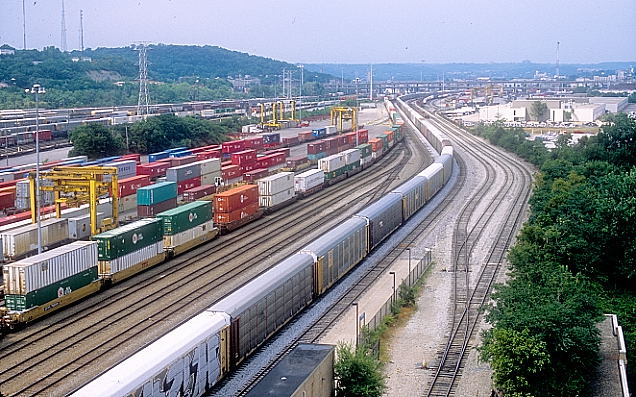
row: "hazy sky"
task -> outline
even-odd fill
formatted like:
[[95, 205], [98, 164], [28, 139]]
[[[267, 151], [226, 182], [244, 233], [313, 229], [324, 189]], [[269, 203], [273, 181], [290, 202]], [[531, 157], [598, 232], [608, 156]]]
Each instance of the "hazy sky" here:
[[[341, 1], [309, 0], [283, 1], [155, 0], [65, 0], [68, 48], [79, 48], [79, 9], [84, 9], [85, 47], [125, 46], [137, 41], [143, 41], [180, 44], [215, 45], [230, 49], [292, 62], [318, 63], [447, 62], [516, 62], [524, 60], [551, 63], [555, 61], [557, 40], [561, 43], [560, 58], [562, 63], [587, 63], [636, 60], [636, 0], [393, 0]], [[38, 48], [51, 45], [61, 46], [61, 0], [25, 0], [27, 20], [27, 48]], [[22, 0], [0, 0], [0, 41], [22, 49]]]

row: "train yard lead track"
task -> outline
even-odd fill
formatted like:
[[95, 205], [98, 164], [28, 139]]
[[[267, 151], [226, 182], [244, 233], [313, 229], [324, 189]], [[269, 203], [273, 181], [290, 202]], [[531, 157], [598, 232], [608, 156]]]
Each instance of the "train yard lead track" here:
[[[483, 307], [487, 301], [494, 282], [505, 260], [505, 254], [522, 220], [525, 206], [530, 193], [531, 175], [529, 167], [518, 165], [518, 160], [498, 149], [494, 149], [475, 138], [459, 132], [457, 127], [444, 120], [433, 119], [430, 121], [447, 130], [447, 134], [455, 137], [457, 145], [474, 156], [486, 168], [487, 176], [485, 181], [463, 209], [455, 226], [453, 252], [454, 278], [454, 301], [450, 336], [440, 355], [439, 362], [426, 396], [448, 396], [455, 395], [458, 379], [461, 375], [467, 354], [471, 346], [471, 339], [479, 322]], [[470, 285], [470, 258], [477, 240], [488, 223], [494, 221], [494, 209], [499, 206], [511, 195], [515, 198], [507, 213], [503, 225], [498, 231], [493, 243], [489, 249], [485, 261], [473, 288]], [[468, 226], [470, 218], [475, 212], [478, 203], [486, 198], [487, 187], [491, 182], [494, 169], [484, 158], [493, 152], [505, 160], [501, 160], [492, 155], [488, 156], [499, 167], [504, 170], [504, 183], [493, 196], [489, 204], [470, 230]], [[470, 141], [471, 145], [460, 143], [461, 139]]]
[[[69, 313], [50, 327], [33, 331], [27, 330], [26, 335], [8, 346], [4, 346], [0, 358], [0, 385], [3, 391], [12, 395], [31, 394], [44, 394], [53, 392], [60, 383], [77, 373], [105, 353], [137, 338], [156, 322], [163, 321], [216, 289], [277, 250], [283, 242], [292, 239], [293, 232], [303, 227], [308, 220], [302, 214], [317, 213], [308, 203], [334, 202], [334, 197], [325, 192], [296, 204], [286, 211], [298, 213], [300, 208], [304, 208], [301, 215], [283, 222], [270, 219], [257, 222], [262, 229], [262, 224], [278, 225], [279, 229], [288, 231], [284, 238], [272, 241], [271, 233], [263, 233], [251, 241], [239, 230], [222, 242], [210, 243], [174, 260], [173, 267], [161, 271], [184, 271], [189, 274], [171, 289], [165, 289], [163, 285], [142, 299], [132, 303], [124, 309], [117, 309], [116, 302], [159, 282], [162, 278], [157, 270], [144, 273], [138, 283], [129, 289], [109, 290], [108, 300], [98, 307], [89, 305], [79, 310], [79, 315]], [[194, 283], [205, 274], [218, 269], [219, 265], [205, 255], [207, 250], [218, 248], [225, 253], [224, 260], [241, 261], [240, 256], [249, 255], [249, 250], [267, 242], [267, 248], [261, 250], [260, 255], [239, 263], [219, 276], [205, 281], [208, 285], [177, 304], [156, 306], [157, 310], [151, 312], [145, 311], [143, 316], [135, 317], [136, 311], [167, 298], [180, 286], [187, 283]], [[380, 165], [398, 162], [388, 170], [375, 168], [365, 173], [367, 177], [371, 175], [385, 181], [410, 158], [410, 148], [403, 154], [394, 150], [380, 161]], [[345, 191], [337, 194], [335, 200], [341, 200], [352, 195], [350, 190], [363, 189], [368, 193], [376, 189], [387, 189], [390, 183], [362, 187], [369, 183], [358, 179], [336, 185]], [[84, 344], [91, 344], [94, 338], [111, 327], [120, 326], [123, 322], [131, 324], [124, 332], [93, 344], [91, 348], [75, 353], [71, 351], [73, 347]], [[38, 351], [37, 344], [54, 337], [59, 340], [52, 345], [44, 343]], [[341, 211], [334, 211], [322, 217], [327, 221], [340, 215]], [[238, 243], [242, 238], [244, 245], [242, 249], [236, 249], [227, 242]], [[251, 226], [244, 229], [249, 231], [260, 230], [258, 226]], [[46, 368], [46, 363], [57, 362], [57, 367]], [[94, 313], [106, 314], [100, 319], [95, 319]], [[28, 353], [20, 358], [16, 355], [22, 350]], [[195, 263], [199, 263], [198, 269], [191, 269]], [[103, 312], [113, 306], [108, 313]]]

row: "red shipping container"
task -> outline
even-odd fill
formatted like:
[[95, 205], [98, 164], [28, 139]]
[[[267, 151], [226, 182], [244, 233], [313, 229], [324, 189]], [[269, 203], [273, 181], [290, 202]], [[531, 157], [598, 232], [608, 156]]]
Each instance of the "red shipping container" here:
[[220, 150], [216, 151], [217, 150], [213, 150], [209, 151], [205, 151], [197, 153], [196, 156], [198, 161], [203, 160], [216, 158], [220, 158], [221, 154]]
[[257, 155], [256, 150], [246, 150], [244, 151], [236, 152], [231, 154], [231, 161], [233, 165], [237, 165], [242, 166], [253, 164], [256, 160]]
[[286, 161], [286, 165], [287, 167], [294, 168], [301, 164], [304, 164], [308, 162], [308, 160], [306, 156], [297, 156], [299, 157], [288, 158]]
[[119, 197], [124, 197], [136, 194], [137, 190], [141, 187], [150, 185], [150, 176], [145, 174], [136, 176], [119, 180], [118, 183], [118, 187]]
[[388, 141], [391, 142], [393, 141], [394, 136], [394, 132], [392, 131], [384, 131], [383, 133], [388, 137]]
[[245, 141], [244, 146], [245, 149], [261, 149], [263, 144], [263, 137], [251, 137], [253, 138], [248, 138], [243, 141]]
[[123, 156], [117, 161], [131, 160], [135, 160], [138, 165], [141, 164], [141, 155], [139, 154], [128, 154]]
[[221, 169], [221, 175], [222, 179], [226, 181], [240, 177], [242, 175], [240, 169], [241, 168], [237, 165], [231, 165], [227, 166], [223, 166]]
[[9, 191], [5, 192], [0, 192], [0, 209], [4, 209], [14, 207], [15, 205], [15, 189], [13, 192]]
[[183, 181], [177, 183], [177, 192], [178, 194], [182, 194], [185, 190], [191, 189], [197, 187], [201, 185], [201, 181], [200, 177], [195, 177], [197, 178], [192, 178], [187, 180], [183, 180]]
[[24, 180], [25, 179], [20, 179], [18, 180], [13, 180], [4, 182], [0, 182], [0, 188], [12, 186], [15, 186], [19, 180], [20, 181]]
[[358, 137], [358, 144], [368, 143], [368, 130], [366, 129], [361, 129], [357, 131]]
[[170, 162], [160, 161], [144, 164], [137, 166], [137, 175], [147, 175], [153, 178], [161, 177], [166, 175], [167, 169], [171, 167]]
[[340, 146], [346, 145], [348, 142], [347, 138], [345, 135], [341, 135], [335, 138], [337, 141], [337, 145]]
[[243, 175], [247, 172], [249, 172], [259, 168], [257, 163], [256, 162], [252, 164], [248, 164], [241, 166], [240, 167], [240, 174]]
[[287, 156], [285, 153], [279, 153], [272, 155], [272, 156], [274, 163], [273, 165], [284, 164], [286, 160]]
[[298, 134], [299, 141], [302, 142], [313, 140], [313, 136], [312, 131], [303, 131]]
[[[38, 133], [39, 140], [42, 141], [48, 141], [52, 140], [52, 131], [50, 130], [40, 130]], [[35, 140], [35, 133], [33, 133], [33, 136]]]
[[214, 204], [214, 213], [221, 212], [229, 213], [240, 209], [254, 203], [258, 206], [258, 185], [244, 185], [217, 194], [215, 195]]
[[173, 198], [168, 200], [151, 205], [146, 206], [144, 205], [137, 205], [137, 215], [141, 217], [153, 217], [159, 213], [163, 212], [176, 207], [177, 205], [177, 198]]
[[214, 219], [215, 223], [220, 224], [228, 224], [245, 218], [253, 215], [258, 212], [259, 208], [258, 202], [247, 205], [246, 207], [230, 212], [220, 212], [214, 211]]
[[202, 186], [195, 187], [187, 190], [183, 192], [183, 199], [187, 202], [191, 202], [199, 199], [203, 197], [208, 196], [216, 192], [216, 187], [212, 185], [200, 185]]
[[[31, 219], [31, 210], [27, 211], [21, 212], [20, 213], [4, 217], [0, 217], [0, 226], [7, 225], [16, 222], [22, 221], [27, 219]], [[40, 212], [42, 215], [51, 213], [55, 211], [55, 206], [49, 206], [47, 207], [43, 207]], [[66, 209], [68, 207], [64, 204], [62, 204], [62, 209]]]
[[351, 132], [344, 135], [346, 138], [346, 143], [351, 144], [356, 144], [357, 134], [356, 132]]
[[245, 173], [243, 177], [244, 181], [249, 182], [247, 183], [252, 183], [261, 178], [263, 178], [269, 175], [269, 170], [266, 168], [260, 168]]
[[310, 154], [316, 154], [324, 152], [326, 148], [326, 145], [324, 141], [320, 140], [320, 141], [313, 142], [308, 144], [307, 147], [307, 153]]
[[187, 164], [192, 163], [198, 161], [196, 155], [191, 155], [182, 157], [177, 158], [173, 158], [175, 157], [169, 159], [171, 167], [173, 167]]
[[232, 153], [244, 150], [245, 148], [245, 141], [243, 140], [233, 140], [235, 141], [231, 141], [223, 142], [221, 146], [222, 150], [222, 153]]
[[266, 153], [269, 155], [281, 153], [284, 153], [286, 157], [289, 157], [291, 152], [291, 149], [289, 148], [282, 148]]
[[296, 137], [286, 137], [282, 138], [282, 141], [283, 145], [292, 146], [297, 145], [300, 141], [298, 136], [294, 136]]
[[372, 150], [374, 152], [380, 151], [382, 148], [382, 140], [378, 138], [374, 138], [369, 140], [369, 144], [371, 144]]

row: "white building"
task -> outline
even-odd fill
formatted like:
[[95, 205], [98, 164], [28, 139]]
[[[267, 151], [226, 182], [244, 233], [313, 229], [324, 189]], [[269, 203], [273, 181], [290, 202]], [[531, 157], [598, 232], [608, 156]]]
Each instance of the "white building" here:
[[617, 113], [623, 111], [628, 104], [628, 97], [589, 97], [589, 104], [600, 104], [604, 105], [606, 110], [611, 113]]
[[6, 44], [0, 46], [0, 55], [14, 55], [15, 53], [15, 49], [12, 47]]

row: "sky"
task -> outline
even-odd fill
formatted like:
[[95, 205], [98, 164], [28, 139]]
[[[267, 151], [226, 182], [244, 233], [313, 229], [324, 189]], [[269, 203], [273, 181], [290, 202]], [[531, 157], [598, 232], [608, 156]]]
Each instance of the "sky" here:
[[[212, 45], [295, 63], [389, 63], [518, 62], [526, 60], [542, 63], [555, 63], [556, 43], [560, 41], [560, 63], [589, 63], [636, 60], [636, 0], [628, 0], [369, 0], [364, 1], [294, 0], [269, 1], [171, 0], [65, 0], [68, 49], [79, 49], [79, 11], [84, 11], [84, 43], [87, 48], [126, 46], [139, 41], [170, 44]], [[25, 0], [27, 48], [41, 48], [52, 45], [61, 47], [61, 0]], [[22, 8], [23, 0], [0, 0], [0, 44], [6, 43], [19, 49], [23, 47]]]

